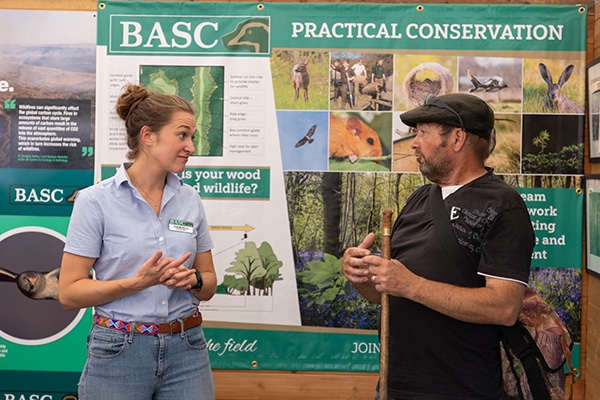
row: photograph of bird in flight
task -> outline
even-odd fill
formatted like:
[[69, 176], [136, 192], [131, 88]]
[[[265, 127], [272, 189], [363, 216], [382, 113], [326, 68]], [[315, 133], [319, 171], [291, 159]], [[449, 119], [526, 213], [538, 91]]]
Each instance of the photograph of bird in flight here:
[[315, 124], [316, 125], [312, 125], [304, 137], [297, 142], [295, 146], [297, 148], [302, 146], [308, 142], [309, 144], [313, 142], [315, 140], [311, 137], [314, 135], [317, 125]]
[[471, 82], [473, 86], [468, 92], [479, 92], [477, 91], [493, 92], [498, 91], [509, 86], [504, 82], [504, 79], [500, 76], [494, 75], [496, 76], [487, 77], [484, 79], [479, 79], [471, 73], [470, 69], [467, 69], [467, 76]]

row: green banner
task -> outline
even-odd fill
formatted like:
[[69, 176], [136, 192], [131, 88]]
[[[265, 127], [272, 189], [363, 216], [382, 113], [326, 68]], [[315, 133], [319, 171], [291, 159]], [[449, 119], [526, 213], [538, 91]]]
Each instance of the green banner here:
[[275, 329], [248, 329], [214, 328], [205, 328], [212, 367], [218, 369], [297, 370], [348, 371], [370, 372], [379, 370], [379, 342], [376, 331], [352, 331], [331, 329], [327, 331], [307, 328]]
[[587, 9], [584, 5], [551, 6], [472, 4], [461, 4], [459, 8], [454, 4], [371, 4], [239, 3], [231, 2], [219, 3], [219, 7], [201, 7], [192, 3], [170, 3], [166, 11], [160, 2], [99, 2], [99, 45], [106, 45], [109, 55], [155, 54], [177, 56], [226, 54], [231, 56], [241, 52], [257, 55], [270, 54], [273, 48], [323, 48], [450, 50], [454, 49], [498, 51], [585, 51], [585, 29]]
[[[407, 195], [422, 182], [411, 146], [412, 132], [402, 124], [399, 115], [423, 101], [425, 93], [473, 93], [488, 102], [496, 114], [497, 145], [487, 164], [514, 186], [548, 186], [518, 190], [528, 207], [537, 240], [532, 259], [532, 286], [553, 300], [576, 340], [580, 337], [583, 196], [573, 188], [583, 168], [585, 68], [587, 9], [581, 5], [306, 3], [99, 1], [97, 13], [86, 16], [46, 12], [37, 20], [27, 11], [2, 10], [0, 21], [14, 32], [0, 47], [6, 75], [0, 77], [0, 156], [0, 252], [6, 279], [0, 283], [2, 303], [11, 305], [0, 310], [0, 396], [7, 400], [75, 399], [77, 381], [85, 360], [85, 338], [91, 325], [91, 310], [65, 311], [55, 299], [34, 300], [21, 292], [14, 277], [29, 270], [50, 274], [56, 279], [73, 202], [78, 190], [114, 175], [128, 151], [123, 124], [114, 111], [116, 99], [126, 83], [141, 83], [152, 90], [179, 95], [190, 101], [198, 114], [194, 151], [180, 177], [203, 197], [214, 247], [213, 254], [219, 290], [210, 301], [201, 303], [211, 364], [214, 369], [333, 371], [375, 371], [379, 370], [378, 306], [368, 303], [340, 276], [339, 257], [324, 253], [324, 239], [335, 236], [344, 247], [370, 229], [377, 231], [378, 208], [393, 202], [396, 216]], [[564, 97], [572, 100], [570, 112], [546, 103], [549, 85], [562, 75]], [[77, 27], [48, 47], [11, 41], [45, 31], [45, 40], [62, 31], [61, 26]], [[336, 62], [358, 68], [353, 86], [336, 78]], [[251, 260], [256, 271], [276, 277], [270, 284], [244, 273], [243, 261]], [[98, 27], [84, 47], [71, 32]], [[383, 69], [384, 82], [372, 81]], [[45, 21], [43, 27], [27, 25], [33, 21]], [[574, 364], [579, 365], [577, 343]]]
[[[227, 168], [223, 167], [215, 168], [209, 168], [194, 167], [188, 168], [180, 175], [184, 182], [193, 187], [199, 194], [202, 198], [213, 199], [247, 199], [262, 200], [269, 199], [270, 193], [270, 169], [261, 167], [253, 168], [249, 167], [239, 168]], [[102, 180], [112, 176], [116, 173], [116, 166], [102, 166]]]
[[25, 371], [14, 370], [12, 371], [3, 371], [0, 375], [0, 394], [3, 400], [77, 400], [77, 385], [81, 372]]
[[[258, 54], [268, 54], [269, 44], [269, 20], [265, 18], [252, 18], [236, 16], [216, 16], [208, 17], [177, 15], [146, 16], [142, 15], [111, 15], [111, 26], [119, 28], [110, 32], [109, 54], [162, 54], [191, 56], [202, 54], [233, 54], [239, 51], [248, 51]], [[251, 34], [254, 40], [251, 44], [243, 37]], [[259, 38], [256, 33], [259, 30], [263, 33]], [[221, 32], [228, 32], [224, 36]]]
[[70, 216], [74, 199], [78, 191], [90, 185], [93, 181], [93, 170], [76, 170], [7, 168], [2, 170], [3, 177], [0, 181], [0, 208], [5, 215]]
[[543, 267], [582, 268], [582, 251], [581, 247], [583, 231], [583, 196], [581, 190], [567, 189], [517, 188], [527, 206], [536, 236], [536, 244], [532, 258], [532, 267]]
[[184, 182], [195, 188], [202, 198], [210, 198], [214, 199], [221, 198], [252, 199], [268, 199], [270, 188], [270, 169], [266, 168], [252, 168], [248, 167], [244, 168], [201, 168], [186, 168], [182, 175]]

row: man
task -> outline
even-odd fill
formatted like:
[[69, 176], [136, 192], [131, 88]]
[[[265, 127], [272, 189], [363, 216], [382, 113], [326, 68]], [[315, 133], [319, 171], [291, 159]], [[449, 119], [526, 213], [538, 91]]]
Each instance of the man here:
[[376, 83], [381, 84], [385, 89], [385, 78], [386, 78], [384, 69], [383, 64], [383, 59], [379, 58], [375, 65], [372, 68], [371, 83]]
[[363, 63], [363, 62], [362, 58], [359, 58], [356, 63], [352, 65], [352, 68], [356, 76], [365, 76], [367, 75], [366, 68]]
[[354, 89], [355, 99], [364, 85], [367, 84], [367, 73], [366, 68], [361, 57], [358, 60], [352, 67], [355, 76], [354, 83]]
[[330, 68], [331, 80], [334, 91], [332, 98], [333, 102], [337, 102], [338, 97], [342, 98], [341, 99], [341, 110], [344, 110], [346, 108], [346, 104], [348, 100], [348, 78], [346, 74], [344, 66], [341, 64], [339, 59], [334, 59], [332, 63]]
[[[519, 194], [484, 166], [494, 143], [494, 113], [488, 105], [476, 96], [465, 94], [450, 94], [437, 97], [429, 96], [424, 105], [400, 115], [404, 123], [418, 130], [412, 144], [421, 173], [441, 187], [445, 205], [457, 240], [474, 264], [456, 266], [440, 240], [433, 221], [429, 204], [430, 185], [419, 188], [410, 196], [394, 224], [391, 242], [391, 261], [372, 255], [369, 250], [375, 239], [371, 232], [359, 246], [347, 249], [342, 260], [342, 272], [364, 297], [375, 303], [380, 303], [382, 294], [389, 295], [389, 346], [388, 399], [460, 400], [471, 399], [502, 400], [499, 340], [499, 325], [512, 326], [516, 321], [528, 279], [531, 254], [536, 241], [526, 207]], [[458, 268], [463, 268], [478, 284], [466, 285]]]
[[356, 76], [355, 76], [354, 71], [350, 66], [350, 60], [346, 57], [342, 62], [343, 69], [347, 79], [347, 86], [348, 100], [351, 109], [355, 109], [355, 99], [356, 101], [355, 92], [355, 80]]

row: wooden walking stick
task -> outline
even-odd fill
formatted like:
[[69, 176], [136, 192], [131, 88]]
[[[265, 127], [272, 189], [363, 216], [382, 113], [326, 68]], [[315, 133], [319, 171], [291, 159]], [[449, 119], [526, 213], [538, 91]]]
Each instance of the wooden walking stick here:
[[[389, 346], [389, 299], [387, 294], [383, 293], [381, 295], [380, 324], [380, 367], [379, 390], [379, 400], [388, 400], [388, 368]], [[389, 260], [391, 257], [391, 239], [392, 217], [392, 211], [388, 209], [383, 211], [382, 230], [382, 258]]]

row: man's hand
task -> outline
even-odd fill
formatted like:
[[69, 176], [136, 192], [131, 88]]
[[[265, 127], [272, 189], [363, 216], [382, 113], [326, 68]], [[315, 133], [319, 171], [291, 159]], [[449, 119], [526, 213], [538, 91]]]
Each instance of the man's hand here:
[[363, 258], [372, 254], [369, 249], [373, 244], [376, 236], [370, 232], [359, 246], [346, 249], [346, 250], [342, 259], [342, 272], [351, 283], [358, 284], [367, 283], [369, 279], [368, 263], [363, 262]]

